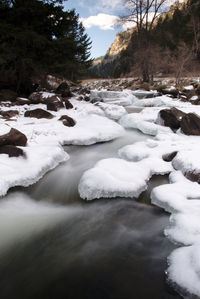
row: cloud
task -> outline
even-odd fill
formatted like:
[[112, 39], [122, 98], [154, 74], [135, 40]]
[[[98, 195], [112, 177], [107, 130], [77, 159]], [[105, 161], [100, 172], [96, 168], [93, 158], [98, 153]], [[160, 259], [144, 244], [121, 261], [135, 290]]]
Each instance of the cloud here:
[[83, 7], [87, 7], [91, 13], [98, 13], [102, 11], [105, 13], [113, 13], [113, 12], [121, 10], [123, 6], [123, 1], [121, 0], [100, 0], [96, 1], [94, 0], [90, 0], [84, 1], [86, 0], [80, 0], [79, 5], [81, 5]]
[[112, 15], [100, 13], [99, 14], [95, 16], [91, 16], [87, 18], [80, 18], [80, 20], [83, 24], [83, 26], [87, 29], [92, 28], [90, 27], [96, 26], [103, 30], [113, 30], [114, 28], [117, 24], [119, 20], [119, 17]]

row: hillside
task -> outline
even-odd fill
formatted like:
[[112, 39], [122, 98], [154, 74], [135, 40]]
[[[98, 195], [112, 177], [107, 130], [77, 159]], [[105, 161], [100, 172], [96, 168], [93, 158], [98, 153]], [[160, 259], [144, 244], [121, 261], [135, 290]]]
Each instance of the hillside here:
[[[177, 77], [180, 76], [179, 69], [186, 74], [195, 74], [199, 71], [200, 47], [200, 0], [193, 0], [180, 3], [176, 2], [170, 9], [157, 20], [150, 35], [149, 49], [143, 49], [148, 57], [149, 61], [151, 76], [153, 76], [160, 73]], [[118, 34], [117, 33], [115, 41], [114, 41], [104, 57], [95, 64], [91, 69], [94, 76], [104, 78], [125, 76], [128, 75], [135, 75], [140, 76], [140, 72], [138, 69], [138, 58], [140, 59], [142, 52], [136, 45], [136, 32], [132, 29]]]
[[122, 55], [122, 53], [126, 51], [130, 43], [133, 32], [133, 30], [132, 29], [117, 34], [116, 37], [115, 41], [112, 43], [105, 56], [100, 57], [94, 60], [93, 65], [91, 69], [92, 73], [96, 74], [96, 77], [104, 77], [106, 78], [115, 76], [115, 72], [118, 67], [120, 67], [120, 59]]

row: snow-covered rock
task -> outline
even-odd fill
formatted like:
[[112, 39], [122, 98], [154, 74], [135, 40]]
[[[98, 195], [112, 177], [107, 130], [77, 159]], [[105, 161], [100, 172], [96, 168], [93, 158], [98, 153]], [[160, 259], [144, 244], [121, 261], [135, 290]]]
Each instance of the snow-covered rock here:
[[2, 154], [0, 156], [0, 197], [6, 194], [9, 188], [16, 186], [28, 186], [34, 183], [40, 179], [46, 172], [56, 167], [60, 163], [69, 159], [69, 155], [63, 150], [61, 146], [55, 144], [50, 143], [44, 144], [30, 143], [28, 147], [22, 149], [27, 157], [15, 157], [9, 158], [8, 155]]

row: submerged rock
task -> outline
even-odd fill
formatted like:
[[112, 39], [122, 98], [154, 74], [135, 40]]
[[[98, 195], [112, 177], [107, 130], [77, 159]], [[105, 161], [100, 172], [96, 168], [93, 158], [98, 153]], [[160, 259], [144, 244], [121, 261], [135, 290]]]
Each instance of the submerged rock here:
[[8, 134], [5, 134], [0, 136], [0, 146], [8, 145], [21, 146], [26, 146], [27, 142], [27, 137], [21, 132], [16, 129], [12, 128], [11, 129]]
[[49, 112], [39, 108], [38, 109], [30, 110], [25, 112], [24, 116], [27, 117], [31, 117], [41, 119], [41, 118], [52, 119], [54, 116]]

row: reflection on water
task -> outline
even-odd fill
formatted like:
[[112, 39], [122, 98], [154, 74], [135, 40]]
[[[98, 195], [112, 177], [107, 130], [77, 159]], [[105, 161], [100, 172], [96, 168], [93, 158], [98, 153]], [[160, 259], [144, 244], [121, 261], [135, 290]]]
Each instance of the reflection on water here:
[[[148, 138], [134, 130], [127, 131], [125, 136], [114, 141], [86, 147], [74, 146], [67, 146], [66, 150], [70, 155], [71, 159], [49, 173], [34, 186], [27, 188], [17, 188], [22, 193], [16, 193], [16, 187], [5, 199], [0, 201], [0, 299], [151, 299], [170, 299], [179, 297], [168, 289], [165, 280], [166, 258], [175, 247], [163, 236], [163, 231], [168, 222], [168, 215], [159, 209], [150, 205], [145, 205], [132, 199], [97, 200], [89, 203], [80, 200], [77, 190], [77, 185], [84, 171], [92, 167], [99, 159], [117, 156], [117, 150], [123, 146], [138, 141]], [[155, 184], [166, 182], [166, 177], [157, 177], [150, 183], [150, 187]], [[140, 201], [149, 203], [149, 196], [148, 191], [141, 195]]]

